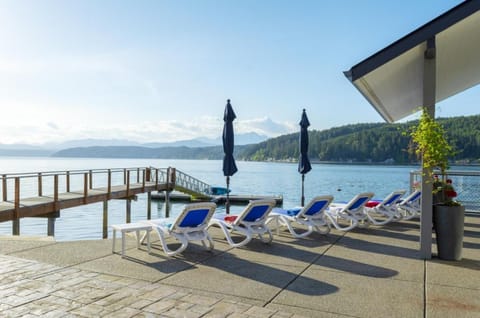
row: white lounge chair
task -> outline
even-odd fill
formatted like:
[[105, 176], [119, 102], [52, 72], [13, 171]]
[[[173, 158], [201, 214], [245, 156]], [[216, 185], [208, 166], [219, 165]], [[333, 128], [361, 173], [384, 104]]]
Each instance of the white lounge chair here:
[[376, 205], [372, 207], [365, 206], [364, 210], [370, 222], [375, 225], [384, 225], [396, 219], [401, 219], [402, 217], [396, 205], [401, 201], [402, 197], [406, 192], [406, 190], [398, 190], [392, 192], [383, 200]]
[[420, 216], [421, 210], [421, 191], [417, 190], [413, 192], [404, 199], [397, 204], [397, 208], [401, 214], [403, 218], [403, 219], [408, 220], [412, 219], [412, 218]]
[[[328, 234], [330, 231], [330, 227], [328, 222], [325, 217], [324, 212], [332, 201], [334, 196], [328, 195], [314, 197], [304, 208], [286, 209], [274, 208], [270, 214], [267, 224], [272, 222], [276, 223], [277, 233], [279, 226], [286, 226], [291, 234], [295, 237], [300, 238], [308, 236], [315, 230], [322, 234]], [[303, 225], [308, 227], [308, 229], [302, 233], [296, 231], [294, 227], [295, 223]]]
[[[348, 231], [356, 227], [369, 227], [369, 220], [364, 210], [365, 204], [373, 197], [374, 193], [361, 193], [358, 194], [346, 204], [332, 203], [324, 212], [328, 219], [331, 224], [337, 229], [343, 231]], [[342, 225], [341, 220], [347, 221], [351, 225]]]
[[[239, 215], [215, 214], [210, 221], [209, 226], [217, 226], [221, 228], [229, 244], [234, 247], [240, 247], [245, 245], [250, 242], [252, 238], [256, 235], [265, 243], [270, 243], [273, 239], [271, 231], [265, 224], [268, 216], [272, 209], [277, 203], [273, 200], [265, 200], [252, 200]], [[241, 241], [235, 242], [232, 238], [231, 233], [238, 233], [245, 237]], [[268, 238], [264, 238], [264, 234], [268, 234]]]
[[[151, 225], [154, 230], [158, 233], [162, 247], [166, 255], [170, 257], [182, 252], [187, 248], [189, 241], [201, 241], [204, 247], [210, 250], [214, 248], [214, 243], [207, 230], [208, 223], [213, 215], [216, 208], [216, 203], [207, 202], [203, 203], [197, 203], [185, 205], [182, 211], [175, 219], [167, 218], [141, 221]], [[168, 236], [172, 236], [181, 243], [180, 247], [173, 250], [168, 247], [166, 239]]]

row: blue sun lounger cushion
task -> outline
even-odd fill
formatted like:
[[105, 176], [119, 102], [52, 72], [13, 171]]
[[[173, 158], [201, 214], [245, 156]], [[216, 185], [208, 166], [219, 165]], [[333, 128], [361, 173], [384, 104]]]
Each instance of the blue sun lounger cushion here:
[[179, 225], [179, 227], [195, 227], [203, 223], [208, 214], [210, 210], [208, 209], [200, 209], [198, 210], [193, 210], [185, 216], [185, 217]]
[[[345, 231], [349, 231], [357, 226], [362, 227], [368, 227], [370, 223], [367, 215], [364, 210], [365, 204], [373, 197], [374, 193], [368, 192], [358, 194], [353, 198], [346, 204], [332, 203], [329, 208], [325, 210], [325, 214], [331, 224], [338, 230]], [[341, 221], [347, 221], [348, 225], [345, 224]]]
[[[245, 245], [251, 241], [254, 235], [257, 235], [264, 243], [269, 243], [274, 239], [269, 229], [265, 224], [265, 223], [269, 214], [276, 203], [274, 200], [260, 200], [252, 200], [239, 215], [234, 215], [219, 214], [212, 218], [208, 226], [218, 226], [223, 232], [228, 243], [234, 247], [240, 247]], [[232, 237], [232, 233], [240, 234], [243, 238], [239, 241], [235, 242]], [[267, 234], [267, 238], [262, 237]]]
[[[213, 241], [207, 230], [208, 224], [213, 215], [217, 204], [210, 202], [186, 204], [182, 211], [172, 222], [172, 218], [166, 219], [146, 220], [145, 223], [151, 224], [158, 234], [160, 239], [160, 242], [164, 251], [167, 256], [173, 256], [182, 252], [186, 249], [190, 241], [201, 241], [203, 246], [211, 250], [212, 250], [214, 246]], [[169, 236], [173, 237], [181, 243], [180, 247], [174, 250], [170, 249], [166, 240]]]
[[[279, 227], [285, 226], [294, 237], [301, 238], [310, 235], [315, 230], [322, 234], [327, 234], [330, 230], [329, 224], [325, 218], [324, 213], [333, 199], [333, 196], [329, 195], [324, 195], [322, 196], [318, 196], [312, 199], [305, 207], [301, 208], [284, 209], [276, 208], [273, 209], [267, 224], [271, 224], [274, 223], [278, 231]], [[295, 228], [294, 225], [302, 225], [307, 227], [307, 230], [302, 232]]]
[[421, 212], [421, 191], [417, 190], [408, 195], [405, 199], [404, 199], [397, 204], [397, 208], [401, 214], [403, 219], [408, 220], [409, 220], [415, 217], [419, 217]]
[[392, 192], [383, 200], [374, 206], [370, 207], [366, 206], [364, 210], [370, 222], [375, 225], [384, 225], [394, 220], [400, 220], [402, 217], [396, 205], [401, 201], [402, 196], [406, 193], [406, 190], [398, 190]]

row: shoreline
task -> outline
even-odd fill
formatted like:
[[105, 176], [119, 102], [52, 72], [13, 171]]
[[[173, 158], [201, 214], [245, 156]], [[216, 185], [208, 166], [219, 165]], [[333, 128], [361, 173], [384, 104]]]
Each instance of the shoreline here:
[[[184, 158], [167, 158], [135, 157], [100, 157], [84, 156], [72, 157], [68, 156], [64, 157], [52, 156], [42, 156], [36, 155], [0, 154], [0, 158], [6, 158], [10, 159], [17, 158], [24, 158], [33, 159], [37, 158], [48, 159], [116, 159], [122, 159], [129, 160], [136, 159], [167, 160], [190, 160], [213, 161], [218, 161], [223, 159], [206, 159]], [[381, 166], [404, 167], [419, 167], [421, 166], [420, 162], [415, 164], [411, 163], [369, 162], [354, 161], [323, 161], [310, 159], [311, 164], [347, 165], [352, 166], [356, 165], [365, 166]], [[243, 162], [251, 162], [274, 163], [281, 163], [298, 164], [298, 160], [248, 160], [236, 159], [236, 161]], [[480, 163], [451, 163], [451, 166], [460, 167], [480, 167]]]

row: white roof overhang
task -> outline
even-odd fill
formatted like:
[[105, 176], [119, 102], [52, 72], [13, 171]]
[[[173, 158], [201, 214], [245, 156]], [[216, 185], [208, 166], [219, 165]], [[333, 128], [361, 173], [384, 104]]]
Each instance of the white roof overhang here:
[[385, 120], [389, 122], [394, 122], [412, 114], [420, 109], [423, 105], [423, 88], [424, 54], [427, 47], [427, 40], [434, 39], [436, 52], [436, 79], [435, 100], [439, 102], [480, 83], [480, 0], [469, 0], [462, 3], [368, 58], [344, 72], [346, 76]]

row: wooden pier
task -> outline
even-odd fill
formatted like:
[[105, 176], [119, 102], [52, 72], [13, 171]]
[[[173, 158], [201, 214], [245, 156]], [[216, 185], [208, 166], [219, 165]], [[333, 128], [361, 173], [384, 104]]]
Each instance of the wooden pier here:
[[[131, 209], [131, 200], [136, 198], [136, 194], [147, 193], [148, 197], [147, 212], [147, 217], [151, 218], [151, 191], [172, 191], [175, 186], [175, 168], [169, 168], [161, 169], [150, 167], [130, 168], [106, 169], [62, 171], [31, 173], [7, 174], [1, 175], [2, 201], [0, 201], [0, 222], [12, 221], [12, 235], [20, 235], [20, 219], [27, 217], [44, 217], [48, 218], [47, 232], [49, 236], [54, 236], [55, 219], [60, 216], [60, 210], [103, 201], [103, 237], [106, 238], [108, 234], [108, 201], [112, 199], [126, 199], [126, 222], [130, 223]], [[77, 187], [71, 191], [71, 187]]]

